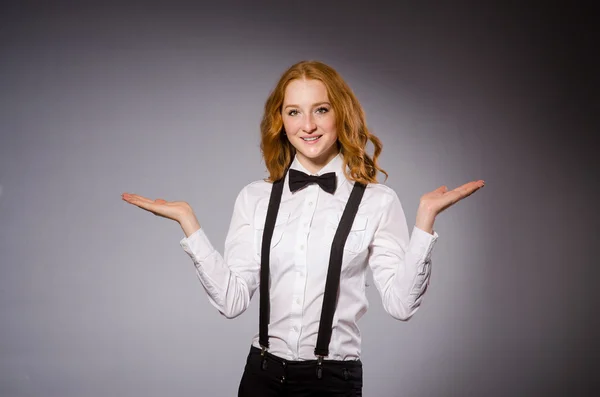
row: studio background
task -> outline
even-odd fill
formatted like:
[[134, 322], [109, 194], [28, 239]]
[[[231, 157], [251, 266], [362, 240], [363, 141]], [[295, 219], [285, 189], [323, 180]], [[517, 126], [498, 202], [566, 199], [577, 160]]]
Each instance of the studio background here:
[[438, 216], [434, 229], [441, 235], [434, 250], [432, 281], [421, 308], [410, 322], [397, 322], [384, 312], [375, 286], [367, 287], [371, 308], [361, 321], [365, 396], [554, 396], [595, 395], [591, 361], [597, 357], [597, 260], [591, 256], [596, 241], [596, 148], [591, 141], [600, 109], [597, 48], [591, 22], [598, 16], [580, 6], [549, 8], [397, 3], [393, 6], [323, 2], [149, 3], [2, 2], [0, 14], [0, 396], [234, 396], [252, 339], [258, 325], [258, 292], [247, 312], [232, 321], [224, 318], [209, 304], [190, 260], [178, 244], [184, 234], [175, 222], [153, 216], [120, 200], [121, 192], [190, 202], [213, 244], [222, 252], [235, 197], [245, 184], [266, 176], [259, 149], [259, 124], [266, 98], [284, 69], [305, 58], [328, 62], [347, 80], [365, 109], [369, 127], [384, 143], [381, 165], [391, 175], [385, 183], [397, 191], [412, 229], [420, 195], [445, 183], [450, 189], [473, 179], [484, 179], [487, 187]]

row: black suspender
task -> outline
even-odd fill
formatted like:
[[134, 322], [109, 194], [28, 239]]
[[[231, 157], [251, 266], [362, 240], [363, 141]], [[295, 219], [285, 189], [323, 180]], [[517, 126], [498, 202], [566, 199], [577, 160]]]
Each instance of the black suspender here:
[[339, 288], [344, 246], [348, 236], [366, 187], [365, 185], [359, 183], [355, 183], [352, 191], [344, 210], [334, 237], [331, 248], [329, 264], [321, 314], [317, 342], [315, 352], [315, 356], [327, 356], [332, 332], [332, 326], [334, 314], [337, 303], [337, 297]]
[[[332, 326], [337, 300], [343, 256], [343, 249], [366, 188], [365, 184], [355, 183], [341, 218], [332, 243], [322, 309], [315, 353], [319, 361], [319, 366], [317, 372], [320, 378], [320, 367], [323, 357], [327, 356], [332, 333]], [[270, 314], [269, 278], [270, 246], [283, 191], [285, 176], [279, 180], [273, 183], [262, 240], [261, 255], [260, 286], [259, 341], [264, 353], [269, 346], [268, 333], [268, 327]], [[267, 362], [263, 360], [263, 364]]]
[[285, 177], [284, 173], [284, 177], [273, 183], [266, 217], [262, 240], [261, 255], [260, 284], [259, 288], [260, 294], [259, 331], [259, 342], [264, 351], [269, 347], [268, 334], [268, 327], [270, 315], [270, 296], [269, 292], [270, 258], [270, 246], [283, 191]]

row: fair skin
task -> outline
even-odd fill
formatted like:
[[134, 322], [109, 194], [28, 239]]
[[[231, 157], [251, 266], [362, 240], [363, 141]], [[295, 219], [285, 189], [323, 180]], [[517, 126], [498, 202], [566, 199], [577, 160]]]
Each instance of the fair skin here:
[[286, 136], [295, 149], [298, 160], [310, 173], [315, 174], [338, 154], [337, 143], [336, 121], [334, 111], [329, 100], [326, 87], [321, 81], [309, 79], [292, 80], [286, 87], [281, 115]]
[[[290, 143], [294, 146], [299, 162], [314, 175], [338, 154], [335, 115], [328, 98], [326, 87], [322, 82], [315, 80], [300, 79], [291, 81], [286, 88], [282, 110], [282, 117], [285, 131]], [[432, 234], [435, 219], [441, 212], [463, 199], [469, 196], [484, 186], [483, 179], [469, 182], [449, 191], [446, 186], [442, 186], [421, 196], [416, 218], [415, 226], [424, 231]], [[170, 202], [163, 199], [153, 200], [136, 194], [122, 193], [122, 199], [127, 202], [154, 214], [178, 222], [187, 238], [199, 229], [200, 225], [191, 206], [186, 201], [174, 201]]]

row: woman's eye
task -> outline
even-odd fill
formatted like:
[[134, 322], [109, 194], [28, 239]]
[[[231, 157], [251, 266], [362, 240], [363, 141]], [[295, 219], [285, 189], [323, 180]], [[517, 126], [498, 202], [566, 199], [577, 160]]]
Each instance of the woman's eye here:
[[294, 116], [298, 113], [297, 110], [290, 110], [288, 113], [289, 116]]
[[317, 109], [317, 113], [323, 114], [328, 112], [330, 110], [326, 107], [320, 107]]

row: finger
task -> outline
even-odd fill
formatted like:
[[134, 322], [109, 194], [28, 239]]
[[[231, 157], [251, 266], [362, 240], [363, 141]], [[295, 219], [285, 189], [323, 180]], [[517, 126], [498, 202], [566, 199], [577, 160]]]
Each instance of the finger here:
[[447, 192], [444, 196], [444, 197], [448, 199], [452, 204], [466, 197], [474, 192], [476, 190], [469, 184], [465, 184]]
[[154, 202], [154, 200], [135, 194], [130, 194], [126, 193], [122, 196], [125, 198], [129, 200], [138, 200], [143, 202], [152, 203]]
[[133, 198], [126, 201], [141, 208], [145, 210], [147, 210], [151, 212], [154, 212], [158, 209], [155, 207], [159, 206], [153, 202], [144, 201], [136, 198]]
[[485, 181], [483, 180], [475, 180], [477, 181], [472, 181], [465, 184], [462, 186], [472, 186], [478, 188], [480, 188], [484, 186], [485, 185]]
[[123, 194], [123, 199], [129, 203], [137, 206], [143, 209], [153, 212], [157, 211], [160, 206], [164, 204], [160, 203], [157, 203], [153, 200], [137, 195], [127, 195]]
[[454, 204], [464, 198], [464, 192], [453, 189], [453, 190], [446, 193], [444, 197], [447, 199], [446, 206], [446, 207]]
[[485, 184], [481, 183], [484, 181], [474, 181], [465, 184], [456, 188], [451, 191], [457, 193], [461, 196], [460, 199], [470, 196], [472, 194], [476, 191], [480, 189]]

